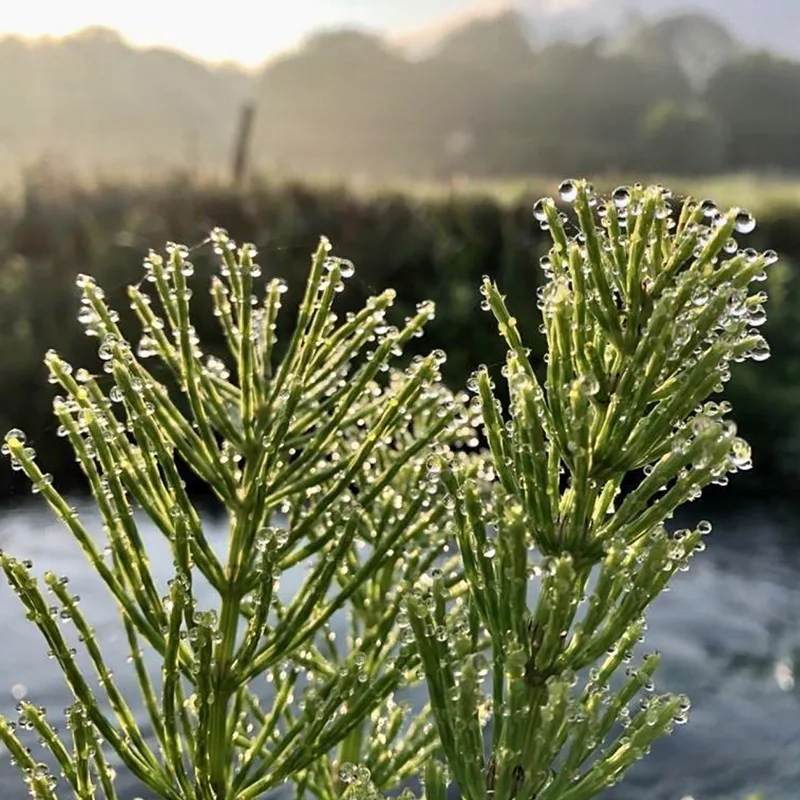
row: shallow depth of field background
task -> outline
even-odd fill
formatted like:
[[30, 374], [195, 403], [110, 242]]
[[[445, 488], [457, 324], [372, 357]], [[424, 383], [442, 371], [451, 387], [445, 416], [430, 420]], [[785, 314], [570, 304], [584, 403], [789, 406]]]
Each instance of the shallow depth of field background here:
[[[710, 492], [685, 515], [717, 521], [708, 550], [653, 610], [648, 644], [663, 650], [663, 688], [693, 694], [694, 721], [666, 741], [609, 798], [737, 800], [759, 790], [770, 800], [796, 799], [800, 785], [800, 695], [793, 673], [800, 656], [800, 525], [797, 508], [800, 485], [800, 7], [792, 0], [531, 0], [471, 3], [467, 0], [298, 0], [294, 3], [206, 2], [113, 2], [28, 0], [0, 13], [0, 432], [20, 426], [35, 445], [41, 466], [79, 500], [83, 487], [69, 451], [57, 436], [42, 358], [50, 346], [75, 365], [99, 370], [95, 341], [85, 338], [77, 321], [76, 273], [93, 273], [127, 324], [126, 284], [140, 280], [142, 255], [170, 239], [196, 245], [214, 224], [258, 245], [265, 275], [282, 274], [289, 282], [286, 311], [293, 305], [318, 236], [325, 233], [358, 270], [342, 302], [343, 310], [390, 286], [398, 290], [398, 320], [424, 298], [437, 301], [437, 318], [415, 348], [447, 350], [446, 378], [457, 386], [482, 362], [498, 368], [505, 354], [488, 315], [479, 312], [478, 282], [487, 273], [501, 284], [537, 359], [544, 355], [534, 295], [543, 278], [537, 262], [549, 245], [529, 213], [536, 197], [555, 193], [560, 178], [588, 176], [601, 192], [630, 181], [658, 181], [683, 194], [744, 206], [758, 217], [758, 228], [739, 244], [780, 253], [768, 279], [770, 361], [738, 365], [726, 391], [741, 431], [753, 446], [755, 469]], [[0, 623], [21, 649], [0, 657], [0, 713], [13, 714], [12, 686], [59, 708], [68, 698], [10, 595], [0, 588]], [[50, 524], [26, 483], [0, 463], [0, 547], [50, 564], [62, 551], [67, 533]], [[196, 327], [209, 353], [222, 349], [204, 286], [213, 264], [198, 254], [195, 281]], [[21, 784], [0, 750], [0, 798], [20, 796]], [[106, 603], [77, 559], [70, 566], [72, 579], [88, 581], [83, 605]], [[121, 777], [121, 798], [138, 793]]]

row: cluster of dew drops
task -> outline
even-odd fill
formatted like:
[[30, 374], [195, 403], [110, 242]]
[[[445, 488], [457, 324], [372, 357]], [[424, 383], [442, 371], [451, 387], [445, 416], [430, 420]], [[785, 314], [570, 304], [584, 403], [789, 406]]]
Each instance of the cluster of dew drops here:
[[[608, 227], [608, 203], [612, 203], [616, 212], [620, 229], [624, 231], [629, 227], [629, 221], [636, 218], [641, 212], [641, 203], [634, 200], [636, 193], [642, 193], [643, 185], [638, 183], [631, 186], [619, 186], [612, 191], [606, 202], [601, 202], [591, 183], [586, 185], [588, 205], [595, 209], [603, 227]], [[661, 185], [656, 185], [662, 200], [656, 211], [656, 217], [665, 220], [667, 230], [675, 229], [676, 223], [671, 216], [670, 202], [673, 198], [672, 191]], [[724, 224], [725, 215], [711, 199], [700, 200], [700, 207], [710, 228]], [[738, 209], [734, 225], [736, 233], [744, 235], [752, 233], [756, 227], [755, 217], [746, 209]], [[558, 196], [563, 203], [572, 204], [577, 200], [579, 192], [578, 183], [570, 178], [561, 182], [558, 188]], [[543, 198], [534, 202], [533, 215], [542, 230], [549, 230], [549, 225], [546, 211], [547, 205], [553, 201], [549, 198]], [[738, 251], [739, 246], [735, 239], [730, 239], [723, 248], [726, 254], [731, 255]], [[768, 265], [777, 259], [777, 254], [769, 249], [763, 255]], [[568, 222], [568, 216], [562, 211], [559, 216], [562, 222]], [[626, 243], [623, 237], [619, 243]], [[548, 266], [545, 260], [543, 267]]]
[[[602, 228], [609, 228], [608, 207], [613, 204], [620, 231], [619, 244], [624, 247], [628, 244], [626, 234], [642, 210], [641, 196], [644, 185], [619, 186], [611, 192], [607, 199], [601, 200], [591, 184], [586, 183], [587, 204], [596, 211]], [[763, 305], [767, 299], [766, 291], [749, 296], [745, 289], [732, 292], [728, 313], [734, 319], [745, 317], [748, 326], [756, 328], [764, 324], [767, 318]], [[695, 258], [699, 256], [717, 228], [725, 224], [727, 216], [710, 198], [698, 202], [706, 226], [700, 233], [694, 253]], [[750, 262], [760, 257], [765, 267], [772, 265], [779, 259], [776, 251], [769, 249], [760, 254], [753, 248], [741, 248], [737, 239], [731, 237], [722, 246], [722, 255], [729, 257], [739, 254]], [[672, 214], [672, 191], [661, 185], [655, 185], [661, 195], [656, 210], [656, 217], [663, 221], [667, 232], [675, 230], [677, 223]], [[756, 218], [748, 211], [740, 208], [736, 210], [734, 230], [737, 235], [748, 235], [756, 229]], [[746, 355], [734, 359], [741, 362], [747, 358], [756, 361], [766, 361], [771, 355], [769, 345], [764, 336], [758, 336], [754, 345]], [[573, 204], [579, 197], [579, 182], [567, 178], [558, 187], [558, 197], [565, 204]], [[533, 215], [543, 232], [549, 230], [548, 207], [554, 202], [549, 197], [534, 202]], [[704, 306], [709, 298], [708, 289], [699, 286], [692, 300], [696, 307]], [[540, 260], [541, 267], [548, 280], [553, 278], [552, 257], [545, 254]], [[546, 311], [548, 287], [540, 287], [537, 294], [540, 308]], [[752, 279], [756, 282], [767, 281], [767, 272], [763, 270]], [[562, 223], [569, 223], [569, 216], [561, 210], [559, 217]], [[579, 231], [574, 239], [581, 244], [585, 241], [585, 235]], [[753, 335], [756, 331], [748, 330], [743, 335]], [[489, 310], [488, 303], [484, 303], [481, 308]], [[605, 241], [606, 248], [610, 247], [610, 241]], [[544, 332], [544, 326], [540, 326], [540, 332]]]
[[[641, 209], [639, 204], [633, 202], [634, 195], [633, 188], [637, 193], [643, 190], [643, 185], [636, 183], [633, 187], [619, 186], [611, 192], [610, 199], [617, 211], [621, 228], [626, 228], [628, 217], [636, 217]], [[739, 209], [736, 216], [735, 227], [737, 234], [749, 234], [755, 230], [756, 221], [753, 215], [745, 209]], [[561, 182], [558, 188], [558, 196], [565, 203], [573, 203], [577, 200], [579, 191], [578, 183], [570, 178]], [[720, 224], [724, 219], [724, 215], [713, 201], [707, 199], [700, 202], [705, 217], [713, 224]], [[661, 185], [656, 185], [664, 204], [657, 213], [661, 218], [669, 217], [669, 202], [672, 198], [672, 191]], [[596, 208], [601, 219], [606, 216], [606, 207], [598, 202], [598, 198], [592, 184], [586, 184], [589, 205]], [[544, 210], [547, 199], [541, 199], [534, 204], [534, 217], [541, 223], [545, 223], [542, 227], [546, 230], [546, 215]], [[673, 220], [667, 223], [668, 229], [674, 228], [675, 224]], [[562, 218], [567, 219], [565, 214]]]

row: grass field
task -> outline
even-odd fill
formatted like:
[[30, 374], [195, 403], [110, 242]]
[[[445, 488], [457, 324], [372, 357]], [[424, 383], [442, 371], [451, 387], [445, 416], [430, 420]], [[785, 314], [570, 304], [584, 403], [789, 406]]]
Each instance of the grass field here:
[[[344, 187], [359, 195], [373, 196], [389, 192], [400, 192], [423, 198], [440, 198], [465, 195], [490, 197], [505, 205], [542, 196], [555, 196], [559, 182], [566, 177], [589, 177], [601, 193], [607, 193], [617, 186], [635, 182], [664, 184], [679, 195], [690, 195], [700, 198], [712, 198], [721, 205], [739, 205], [755, 213], [764, 213], [773, 208], [800, 207], [800, 175], [743, 173], [695, 178], [664, 175], [574, 175], [552, 176], [538, 175], [495, 178], [456, 176], [449, 180], [390, 177], [293, 174], [282, 171], [271, 172], [263, 171], [254, 174], [248, 183], [282, 183], [295, 180], [327, 188]], [[0, 188], [6, 201], [20, 197], [24, 185], [32, 180], [66, 187], [77, 186], [86, 189], [133, 184], [140, 188], [164, 182], [222, 186], [231, 184], [223, 170], [168, 168], [160, 170], [152, 168], [89, 171], [50, 161], [31, 165], [20, 171], [0, 170]]]

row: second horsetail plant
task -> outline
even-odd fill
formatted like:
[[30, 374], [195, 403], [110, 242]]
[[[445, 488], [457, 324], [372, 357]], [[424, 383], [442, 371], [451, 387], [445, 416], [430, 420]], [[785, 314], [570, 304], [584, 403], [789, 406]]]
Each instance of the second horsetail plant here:
[[[537, 298], [548, 346], [544, 376], [538, 376], [500, 289], [487, 277], [480, 291], [509, 349], [502, 372], [510, 400], [504, 412], [487, 369], [481, 369], [471, 378], [472, 414], [481, 416], [496, 479], [487, 483], [470, 464], [452, 464], [441, 476], [455, 504], [457, 538], [467, 585], [469, 611], [490, 641], [489, 657], [470, 652], [468, 632], [453, 630], [444, 638], [433, 634], [448, 620], [449, 592], [444, 582], [434, 582], [430, 604], [409, 597], [409, 617], [420, 651], [444, 758], [464, 799], [586, 800], [611, 786], [663, 736], [688, 719], [687, 697], [652, 694], [658, 654], [649, 654], [632, 666], [633, 649], [643, 636], [647, 607], [703, 547], [710, 523], [671, 532], [665, 525], [679, 506], [697, 498], [707, 484], [727, 482], [729, 473], [750, 468], [750, 449], [727, 416], [729, 404], [708, 399], [723, 388], [732, 362], [767, 357], [768, 345], [753, 327], [763, 322], [764, 293], [748, 295], [750, 283], [761, 280], [775, 254], [738, 249], [733, 237], [755, 225], [748, 213], [687, 200], [675, 220], [664, 188], [621, 187], [602, 206], [586, 182], [568, 181], [561, 184], [561, 199], [574, 206], [574, 220], [559, 212], [553, 200], [538, 201], [533, 213], [552, 238], [552, 247], [542, 261], [548, 279]], [[487, 671], [492, 695], [484, 699], [481, 683]], [[491, 718], [487, 753], [483, 721]]]
[[[105, 375], [74, 369], [52, 351], [45, 357], [52, 381], [62, 388], [53, 408], [85, 474], [104, 524], [105, 551], [39, 465], [21, 430], [9, 431], [3, 449], [72, 533], [118, 606], [141, 696], [126, 698], [107, 666], [98, 640], [64, 578], [47, 572], [40, 586], [28, 562], [0, 553], [0, 566], [52, 651], [73, 697], [64, 737], [35, 704], [20, 703], [18, 723], [0, 718], [0, 739], [16, 761], [34, 798], [115, 798], [113, 762], [122, 763], [154, 796], [171, 800], [253, 800], [286, 783], [321, 800], [380, 798], [418, 776], [426, 800], [444, 800], [451, 782], [465, 800], [582, 800], [597, 797], [689, 713], [687, 698], [652, 693], [657, 653], [631, 664], [650, 604], [703, 546], [709, 523], [674, 531], [673, 513], [709, 486], [751, 466], [749, 449], [719, 398], [734, 362], [769, 357], [768, 345], [759, 332], [766, 294], [748, 292], [776, 255], [739, 249], [735, 238], [755, 227], [749, 214], [687, 199], [679, 208], [663, 187], [620, 187], [603, 203], [585, 181], [564, 181], [559, 193], [575, 214], [562, 214], [552, 200], [538, 201], [533, 215], [552, 238], [537, 299], [547, 343], [546, 364], [534, 365], [499, 287], [486, 277], [480, 291], [509, 352], [499, 377], [480, 367], [460, 394], [441, 383], [442, 351], [392, 366], [434, 314], [426, 302], [399, 329], [390, 325], [391, 290], [339, 320], [334, 301], [354, 269], [323, 241], [315, 254], [293, 335], [277, 342], [276, 321], [286, 287], [276, 276], [263, 285], [253, 246], [238, 247], [219, 229], [208, 238], [220, 262], [210, 290], [228, 349], [227, 359], [205, 353], [191, 321], [191, 251], [176, 244], [145, 259], [145, 284], [128, 290], [144, 334], [136, 346], [127, 340], [94, 280], [80, 275], [81, 320], [97, 339]], [[180, 474], [188, 468], [205, 483], [228, 514], [229, 538], [223, 557], [213, 548]], [[168, 540], [175, 566], [168, 587], [157, 586], [139, 529], [141, 514]], [[303, 565], [302, 586], [286, 601], [277, 592], [282, 572]], [[425, 685], [429, 701], [414, 715], [394, 693]], [[38, 760], [23, 742], [34, 730], [57, 769]], [[219, 596], [214, 607], [200, 607], [194, 590], [202, 579]], [[142, 646], [156, 652], [162, 673], [150, 674]], [[337, 642], [334, 627], [346, 615], [347, 641]]]

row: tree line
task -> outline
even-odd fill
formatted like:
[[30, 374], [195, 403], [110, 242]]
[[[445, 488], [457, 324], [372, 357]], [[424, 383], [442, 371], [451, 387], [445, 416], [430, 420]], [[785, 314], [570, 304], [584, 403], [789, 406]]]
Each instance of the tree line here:
[[303, 48], [266, 67], [256, 90], [258, 121], [253, 153], [259, 165], [293, 171], [359, 174], [379, 173], [445, 177], [458, 173], [490, 175], [646, 172], [696, 175], [733, 171], [794, 171], [800, 167], [800, 117], [794, 112], [800, 99], [800, 62], [744, 49], [718, 21], [695, 13], [641, 23], [615, 37], [598, 37], [584, 43], [557, 42], [534, 48], [524, 19], [513, 11], [465, 26], [448, 36], [427, 57], [412, 60], [391, 49], [381, 38], [357, 31], [330, 31], [311, 38]]
[[180, 166], [196, 173], [229, 173], [241, 109], [251, 101], [256, 115], [249, 151], [254, 171], [297, 175], [444, 178], [463, 173], [481, 176], [635, 173], [702, 174], [748, 171], [794, 172], [800, 168], [800, 114], [800, 62], [744, 48], [719, 21], [694, 13], [638, 22], [626, 30], [581, 42], [552, 41], [533, 46], [536, 36], [522, 17], [511, 12], [466, 24], [445, 37], [430, 51], [413, 57], [378, 36], [351, 30], [325, 31], [310, 37], [302, 47], [268, 62], [256, 75], [232, 67], [216, 68], [163, 49], [134, 49], [113, 31], [92, 28], [61, 40], [30, 41], [0, 37], [0, 178], [41, 156], [90, 174], [118, 170], [153, 176], [165, 168]]

